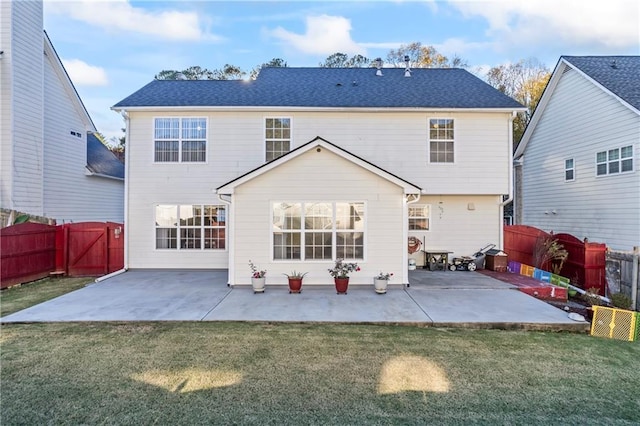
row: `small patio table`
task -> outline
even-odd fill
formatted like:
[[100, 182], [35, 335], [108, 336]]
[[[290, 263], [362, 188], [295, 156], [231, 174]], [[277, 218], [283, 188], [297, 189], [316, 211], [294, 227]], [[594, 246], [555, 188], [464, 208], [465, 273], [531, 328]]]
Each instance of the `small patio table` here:
[[449, 254], [454, 253], [448, 250], [434, 249], [424, 249], [425, 260], [423, 269], [429, 268], [430, 271], [441, 270], [448, 271], [449, 262], [448, 260]]

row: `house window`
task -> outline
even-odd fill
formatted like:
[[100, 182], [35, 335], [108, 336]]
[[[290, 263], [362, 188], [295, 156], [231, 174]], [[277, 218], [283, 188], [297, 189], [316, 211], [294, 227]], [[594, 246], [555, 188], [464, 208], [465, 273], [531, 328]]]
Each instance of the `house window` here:
[[266, 160], [268, 162], [273, 160], [289, 152], [290, 151], [291, 133], [291, 118], [266, 118], [265, 125], [265, 138]]
[[633, 145], [612, 149], [605, 151], [597, 152], [596, 157], [596, 172], [597, 176], [601, 176], [621, 173], [633, 171]]
[[206, 158], [207, 122], [206, 118], [156, 118], [154, 121], [154, 150], [155, 154], [154, 158], [155, 162], [205, 162]]
[[281, 202], [273, 204], [272, 212], [273, 240], [273, 259], [278, 260], [331, 260], [335, 258], [341, 258], [351, 260], [364, 260], [364, 226], [365, 212], [364, 203], [352, 202], [327, 202], [287, 203]]
[[430, 226], [430, 205], [410, 205], [408, 209], [408, 220], [409, 224], [408, 229], [418, 231], [428, 231]]
[[225, 249], [226, 219], [225, 206], [207, 205], [157, 205], [155, 211], [156, 249]]
[[565, 161], [565, 181], [571, 181], [575, 180], [575, 172], [574, 159], [568, 159], [566, 160]]
[[430, 163], [454, 163], [454, 119], [429, 119], [429, 141]]

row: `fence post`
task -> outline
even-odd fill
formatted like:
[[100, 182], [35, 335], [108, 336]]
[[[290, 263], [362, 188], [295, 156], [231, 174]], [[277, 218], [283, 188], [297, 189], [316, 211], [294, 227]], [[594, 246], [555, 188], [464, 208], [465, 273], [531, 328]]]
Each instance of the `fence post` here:
[[639, 265], [640, 249], [638, 246], [634, 246], [633, 253], [632, 270], [631, 289], [631, 293], [632, 305], [634, 308], [634, 310], [638, 310], [638, 304], [637, 295], [639, 282], [638, 281], [638, 271]]

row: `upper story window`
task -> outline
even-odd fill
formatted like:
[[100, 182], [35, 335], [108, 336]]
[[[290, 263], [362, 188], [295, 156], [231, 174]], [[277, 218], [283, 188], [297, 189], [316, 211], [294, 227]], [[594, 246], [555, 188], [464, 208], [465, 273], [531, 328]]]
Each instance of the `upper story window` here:
[[633, 145], [612, 149], [605, 151], [597, 152], [596, 157], [596, 172], [597, 176], [601, 176], [621, 173], [633, 171]]
[[269, 162], [289, 152], [290, 151], [291, 137], [291, 118], [266, 118], [265, 123], [265, 143], [266, 161]]
[[430, 226], [430, 205], [410, 205], [408, 209], [408, 218], [409, 222], [408, 227], [409, 230], [424, 231], [428, 231]]
[[156, 118], [154, 121], [154, 162], [206, 162], [207, 135], [207, 122], [206, 118]]
[[574, 159], [568, 159], [566, 160], [565, 161], [565, 181], [574, 181], [575, 179], [575, 170]]
[[364, 260], [365, 214], [365, 205], [361, 202], [304, 202], [291, 203], [279, 202], [273, 204], [272, 213], [272, 228], [273, 260], [331, 260], [337, 258], [352, 260]]
[[430, 163], [454, 163], [454, 119], [429, 119], [429, 143]]
[[156, 205], [155, 214], [156, 249], [225, 249], [226, 214], [225, 207], [220, 205]]

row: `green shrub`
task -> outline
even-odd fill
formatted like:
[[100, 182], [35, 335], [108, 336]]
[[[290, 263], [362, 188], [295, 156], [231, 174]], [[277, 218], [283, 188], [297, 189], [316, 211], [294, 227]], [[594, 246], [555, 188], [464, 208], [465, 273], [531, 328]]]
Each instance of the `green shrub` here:
[[615, 293], [610, 296], [611, 303], [614, 307], [622, 309], [630, 309], [632, 304], [632, 301], [630, 297], [625, 294], [621, 293]]

